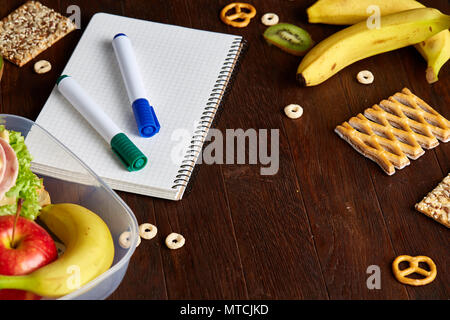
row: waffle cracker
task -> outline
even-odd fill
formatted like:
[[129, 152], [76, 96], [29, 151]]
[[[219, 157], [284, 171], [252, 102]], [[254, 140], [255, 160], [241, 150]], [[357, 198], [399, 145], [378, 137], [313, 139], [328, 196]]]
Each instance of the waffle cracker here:
[[420, 202], [415, 205], [416, 210], [423, 213], [429, 217], [444, 225], [448, 228], [450, 228], [450, 172], [438, 186], [434, 189]]
[[395, 94], [387, 100], [383, 100], [379, 104], [365, 110], [364, 114], [359, 114], [335, 128], [335, 132], [361, 154], [375, 162], [389, 175], [395, 174], [395, 169], [401, 169], [410, 164], [410, 159], [415, 160], [424, 154], [424, 149], [430, 149], [436, 147], [440, 141], [447, 143], [450, 139], [450, 122], [421, 99], [413, 94], [409, 89], [405, 88], [400, 92]]
[[60, 14], [36, 1], [28, 1], [6, 17], [0, 21], [0, 53], [4, 58], [21, 67], [69, 33], [76, 29], [76, 25], [71, 22], [69, 18], [65, 17]]

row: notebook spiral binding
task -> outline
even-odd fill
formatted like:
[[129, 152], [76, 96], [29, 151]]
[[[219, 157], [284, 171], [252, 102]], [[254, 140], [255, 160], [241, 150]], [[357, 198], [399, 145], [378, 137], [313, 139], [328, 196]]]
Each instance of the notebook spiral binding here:
[[194, 181], [200, 167], [195, 165], [197, 160], [203, 149], [207, 144], [205, 140], [207, 136], [208, 130], [216, 125], [223, 111], [221, 107], [229, 93], [241, 64], [242, 59], [247, 51], [248, 45], [247, 41], [243, 38], [235, 38], [232, 44], [215, 83], [207, 102], [197, 127], [191, 139], [190, 144], [181, 164], [173, 183], [172, 189], [178, 189], [185, 188], [184, 193], [188, 194], [192, 188]]

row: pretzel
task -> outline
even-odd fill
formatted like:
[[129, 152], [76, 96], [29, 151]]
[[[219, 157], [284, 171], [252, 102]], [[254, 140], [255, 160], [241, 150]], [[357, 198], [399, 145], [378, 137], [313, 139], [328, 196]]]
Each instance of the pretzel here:
[[[236, 3], [231, 3], [224, 7], [221, 12], [220, 15], [221, 20], [226, 24], [230, 25], [234, 27], [241, 28], [245, 27], [249, 24], [251, 19], [256, 16], [256, 9], [251, 5], [247, 3], [243, 3], [235, 2]], [[228, 11], [233, 10], [233, 8], [235, 12], [227, 16]], [[242, 11], [243, 8], [247, 11]]]
[[[415, 286], [422, 286], [430, 283], [436, 278], [437, 272], [436, 266], [432, 259], [426, 256], [417, 256], [413, 257], [408, 255], [401, 255], [396, 258], [393, 262], [392, 266], [394, 275], [399, 282], [410, 285]], [[414, 279], [406, 277], [414, 273], [420, 274], [426, 278], [420, 279]], [[399, 270], [399, 264], [404, 261], [409, 262], [409, 267], [403, 270]], [[424, 269], [418, 266], [420, 262], [424, 262], [430, 267], [430, 271]]]

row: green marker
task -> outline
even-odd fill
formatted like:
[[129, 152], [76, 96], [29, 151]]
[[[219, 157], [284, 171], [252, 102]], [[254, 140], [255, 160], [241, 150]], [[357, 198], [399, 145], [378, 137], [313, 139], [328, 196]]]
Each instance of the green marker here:
[[117, 126], [96, 103], [71, 76], [63, 75], [58, 78], [57, 83], [58, 89], [62, 94], [102, 137], [110, 144], [114, 152], [129, 171], [137, 171], [145, 167], [147, 163], [147, 158], [137, 147]]

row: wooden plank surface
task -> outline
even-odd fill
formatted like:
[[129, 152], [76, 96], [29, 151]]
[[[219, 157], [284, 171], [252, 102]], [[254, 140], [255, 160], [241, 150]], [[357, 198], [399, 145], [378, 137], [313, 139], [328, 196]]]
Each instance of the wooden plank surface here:
[[[279, 172], [272, 176], [260, 175], [261, 165], [228, 164], [216, 165], [202, 164], [191, 193], [178, 203], [122, 192], [118, 193], [135, 213], [139, 223], [150, 222], [158, 226], [158, 236], [152, 241], [143, 240], [130, 262], [128, 272], [112, 299], [437, 299], [445, 299], [449, 297], [449, 230], [414, 210], [414, 204], [420, 200], [450, 171], [450, 144], [441, 144], [393, 176], [386, 176], [376, 164], [359, 155], [333, 132], [335, 126], [406, 86], [450, 119], [449, 64], [444, 67], [436, 84], [427, 85], [424, 75], [426, 63], [414, 48], [410, 47], [356, 62], [318, 87], [300, 88], [295, 81], [295, 71], [300, 59], [267, 45], [261, 35], [265, 28], [258, 20], [264, 12], [276, 12], [284, 22], [290, 22], [306, 28], [317, 43], [343, 27], [307, 24], [305, 9], [315, 1], [253, 0], [259, 14], [246, 29], [237, 29], [224, 25], [218, 17], [220, 9], [230, 1], [153, 0], [104, 0], [98, 1], [42, 0], [45, 4], [65, 14], [68, 5], [77, 4], [81, 10], [81, 30], [76, 30], [37, 58], [50, 60], [54, 68], [46, 75], [37, 75], [32, 70], [33, 62], [21, 68], [6, 63], [0, 89], [1, 99], [0, 111], [35, 120], [90, 19], [97, 12], [105, 12], [199, 29], [243, 35], [248, 41], [249, 47], [231, 92], [223, 107], [223, 113], [218, 127], [224, 134], [226, 129], [279, 129]], [[432, 284], [422, 287], [407, 287], [397, 282], [391, 273], [391, 263], [398, 254], [429, 255], [438, 266], [438, 277]], [[381, 270], [381, 290], [369, 290], [366, 285], [367, 267], [377, 264]], [[186, 246], [173, 252], [164, 246], [164, 237], [172, 232], [179, 232], [186, 237]], [[298, 102], [305, 108], [303, 118], [294, 121], [284, 117], [283, 106]], [[362, 69], [372, 70], [376, 82], [369, 87], [356, 83], [355, 74]], [[6, 0], [0, 9], [0, 17], [5, 16], [24, 1]], [[450, 6], [447, 0], [422, 1], [449, 14]]]

